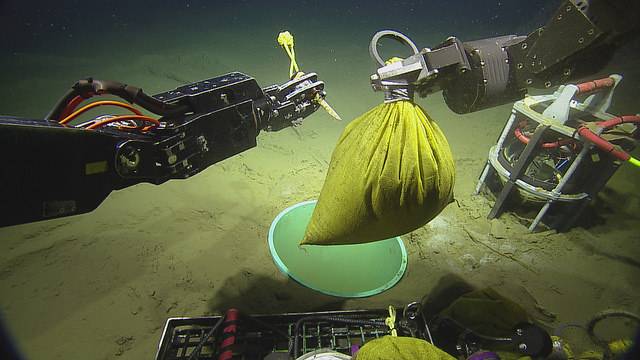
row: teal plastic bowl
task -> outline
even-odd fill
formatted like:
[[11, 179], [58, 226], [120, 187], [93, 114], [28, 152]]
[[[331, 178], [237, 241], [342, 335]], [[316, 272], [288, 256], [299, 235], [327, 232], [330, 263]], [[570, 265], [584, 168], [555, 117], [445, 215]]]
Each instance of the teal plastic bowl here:
[[280, 271], [302, 285], [325, 294], [340, 297], [366, 297], [378, 294], [394, 286], [403, 277], [407, 264], [407, 252], [400, 237], [370, 243], [351, 245], [337, 245], [323, 246], [311, 245], [299, 246], [311, 217], [316, 200], [304, 202], [291, 206], [280, 213], [271, 224], [268, 237], [269, 248], [273, 259]]

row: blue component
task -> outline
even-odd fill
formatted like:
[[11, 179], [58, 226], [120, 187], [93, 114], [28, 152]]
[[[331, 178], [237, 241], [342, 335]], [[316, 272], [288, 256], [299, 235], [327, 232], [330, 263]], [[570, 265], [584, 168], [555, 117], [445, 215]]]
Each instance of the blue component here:
[[561, 163], [556, 166], [556, 170], [560, 171], [562, 167], [564, 167], [569, 161], [568, 157], [567, 159], [564, 159]]

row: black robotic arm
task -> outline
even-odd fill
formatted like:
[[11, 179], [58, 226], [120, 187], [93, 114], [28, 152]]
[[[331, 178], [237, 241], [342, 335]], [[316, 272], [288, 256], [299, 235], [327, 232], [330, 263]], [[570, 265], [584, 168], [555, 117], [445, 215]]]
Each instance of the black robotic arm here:
[[[0, 177], [1, 226], [11, 225], [89, 212], [93, 210], [113, 191], [144, 182], [160, 184], [170, 179], [184, 179], [196, 174], [217, 162], [256, 146], [256, 137], [261, 130], [274, 131], [300, 124], [302, 120], [316, 111], [325, 96], [324, 85], [313, 72], [282, 84], [261, 88], [254, 78], [238, 72], [228, 74], [187, 85], [153, 96], [146, 95], [140, 88], [111, 81], [88, 79], [77, 82], [44, 119], [39, 120], [0, 116], [0, 144], [3, 161]], [[99, 95], [110, 95], [119, 97], [160, 117], [146, 116], [137, 110], [136, 115], [99, 117], [75, 126], [68, 120], [75, 117], [75, 107], [85, 99]]]
[[[451, 37], [435, 47], [419, 50], [405, 35], [392, 31], [382, 31], [375, 35], [370, 46], [371, 57], [381, 66], [370, 79], [374, 90], [384, 91], [391, 97], [393, 92], [403, 91], [412, 97], [414, 91], [423, 96], [442, 90], [445, 101], [451, 110], [457, 113], [467, 113], [521, 99], [529, 87], [548, 88], [597, 72], [610, 60], [616, 50], [640, 34], [640, 2], [636, 0], [564, 0], [546, 25], [525, 36], [510, 35], [467, 42]], [[386, 65], [377, 50], [378, 40], [388, 36], [413, 48], [415, 54], [399, 62]]]

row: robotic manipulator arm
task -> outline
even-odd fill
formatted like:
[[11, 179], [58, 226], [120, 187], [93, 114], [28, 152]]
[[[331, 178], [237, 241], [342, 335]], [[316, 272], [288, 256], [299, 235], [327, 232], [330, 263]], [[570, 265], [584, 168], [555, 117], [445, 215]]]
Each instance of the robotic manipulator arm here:
[[[5, 226], [89, 212], [95, 209], [112, 191], [144, 182], [160, 184], [170, 179], [184, 179], [196, 174], [215, 163], [256, 146], [256, 137], [261, 130], [275, 131], [301, 123], [303, 119], [315, 112], [326, 95], [323, 82], [312, 72], [282, 84], [261, 88], [253, 78], [242, 73], [234, 72], [222, 76], [179, 87], [174, 90], [152, 96], [135, 87], [111, 81], [88, 79], [77, 82], [44, 119], [29, 119], [0, 116], [0, 144], [2, 148], [3, 168], [0, 172], [0, 198], [2, 209], [0, 226]], [[143, 115], [141, 111], [126, 104], [109, 101], [107, 105], [117, 105], [134, 111], [136, 115], [99, 117], [81, 124], [71, 125], [70, 120], [91, 106], [75, 110], [79, 103], [90, 97], [105, 94], [119, 97], [161, 117], [157, 118]]]
[[[615, 50], [625, 44], [639, 33], [640, 0], [565, 0], [546, 25], [525, 36], [510, 35], [468, 42], [451, 37], [435, 47], [420, 50], [403, 34], [393, 31], [381, 31], [373, 37], [370, 47], [371, 56], [381, 66], [371, 78], [373, 90], [385, 92], [385, 97], [389, 100], [397, 98], [399, 93], [410, 99], [415, 91], [423, 97], [442, 89], [445, 102], [452, 111], [463, 114], [521, 99], [525, 94], [528, 87], [547, 88], [597, 72], [611, 59]], [[386, 65], [378, 53], [377, 42], [386, 36], [410, 46], [415, 54], [403, 60]]]
[[[188, 178], [215, 163], [256, 146], [256, 137], [260, 130], [277, 130], [297, 124], [319, 108], [325, 95], [323, 82], [318, 81], [316, 74], [310, 73], [281, 85], [262, 88], [249, 76], [236, 72], [184, 86], [151, 97], [138, 88], [114, 82], [89, 79], [78, 81], [43, 120], [0, 116], [0, 143], [3, 162], [0, 177], [1, 226], [11, 225], [83, 213], [94, 210], [112, 191], [144, 182], [160, 184], [170, 179]], [[405, 36], [388, 30], [375, 35], [371, 45], [371, 55], [381, 66], [371, 78], [373, 88], [395, 97], [399, 93], [409, 98], [415, 90], [422, 96], [442, 90], [447, 104], [455, 112], [466, 113], [501, 104], [523, 97], [527, 87], [549, 87], [598, 71], [611, 57], [614, 51], [637, 33], [640, 2], [636, 0], [566, 0], [546, 25], [527, 36], [505, 36], [464, 43], [453, 36], [433, 49], [419, 49]], [[115, 95], [158, 115], [160, 119], [144, 116], [138, 109], [130, 108], [136, 115], [99, 117], [81, 124], [71, 125], [70, 119], [87, 108], [75, 109], [84, 99], [101, 94]], [[384, 37], [391, 37], [412, 47], [414, 55], [386, 66], [377, 51], [377, 41]]]

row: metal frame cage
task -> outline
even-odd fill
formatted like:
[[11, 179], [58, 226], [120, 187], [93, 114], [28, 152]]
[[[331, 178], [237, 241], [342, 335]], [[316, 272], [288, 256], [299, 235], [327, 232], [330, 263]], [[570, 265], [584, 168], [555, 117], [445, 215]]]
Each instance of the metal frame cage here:
[[[217, 316], [169, 318], [166, 322], [155, 359], [160, 360], [227, 359], [263, 359], [268, 356], [275, 359], [285, 359], [294, 358], [319, 350], [330, 350], [351, 355], [368, 341], [390, 334], [390, 328], [385, 322], [389, 314], [389, 310], [353, 310], [343, 311], [296, 313], [289, 313], [273, 315], [248, 315], [242, 314], [233, 322], [236, 326], [231, 347], [224, 330], [211, 331], [224, 317]], [[428, 328], [421, 315], [405, 318], [404, 316], [396, 321], [396, 330], [399, 336], [409, 336], [428, 340]]]
[[[475, 191], [477, 196], [487, 184], [496, 195], [495, 203], [488, 216], [489, 220], [495, 218], [505, 211], [511, 194], [516, 189], [521, 193], [538, 200], [542, 205], [528, 227], [531, 232], [541, 223], [560, 231], [565, 231], [571, 228], [589, 203], [604, 186], [620, 165], [621, 161], [600, 148], [583, 136], [582, 130], [590, 126], [596, 126], [594, 136], [599, 137], [607, 129], [598, 126], [599, 122], [619, 118], [607, 112], [616, 87], [623, 78], [619, 75], [613, 74], [606, 78], [576, 85], [571, 84], [560, 86], [553, 94], [547, 95], [528, 96], [514, 103], [512, 112], [496, 144], [490, 149], [488, 159], [478, 181]], [[527, 175], [528, 167], [536, 165], [535, 160], [550, 153], [554, 149], [560, 149], [576, 145], [576, 150], [554, 169], [559, 179], [554, 183], [548, 183]], [[503, 154], [515, 144], [521, 144], [522, 149], [514, 155], [514, 163], [509, 165]], [[522, 122], [530, 124], [534, 130], [530, 138], [524, 136], [519, 127]], [[632, 128], [628, 135], [636, 133], [637, 127], [633, 124], [625, 124]], [[553, 142], [545, 143], [545, 137], [554, 138]], [[578, 100], [577, 95], [588, 96], [583, 101]], [[496, 182], [498, 186], [490, 186]]]

